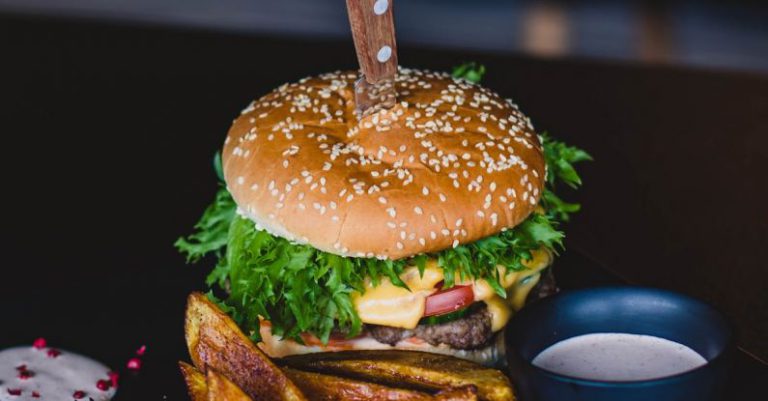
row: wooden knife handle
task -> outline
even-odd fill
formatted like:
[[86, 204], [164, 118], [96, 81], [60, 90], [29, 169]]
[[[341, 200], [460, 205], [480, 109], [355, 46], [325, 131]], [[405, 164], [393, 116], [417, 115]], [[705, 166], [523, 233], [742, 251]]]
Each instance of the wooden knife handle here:
[[363, 74], [367, 82], [374, 84], [384, 79], [393, 79], [397, 70], [397, 57], [392, 8], [393, 0], [346, 0], [352, 33], [358, 60]]

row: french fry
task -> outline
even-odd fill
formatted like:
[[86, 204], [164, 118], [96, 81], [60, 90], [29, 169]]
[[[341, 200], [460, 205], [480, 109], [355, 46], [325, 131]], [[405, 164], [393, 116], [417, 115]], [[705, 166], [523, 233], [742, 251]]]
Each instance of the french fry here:
[[284, 367], [285, 374], [306, 394], [310, 401], [337, 401], [341, 400], [356, 401], [435, 401], [434, 397], [428, 393], [391, 387], [379, 384], [312, 372], [307, 372]]
[[187, 386], [190, 397], [193, 401], [208, 401], [208, 389], [205, 376], [193, 366], [183, 361], [179, 361], [179, 365]]
[[253, 342], [243, 334], [234, 322], [204, 295], [200, 293], [192, 293], [188, 299], [185, 321], [185, 333], [190, 356], [195, 366], [202, 372], [207, 372], [212, 369], [227, 377], [247, 395], [260, 401], [306, 401], [306, 398], [296, 386], [263, 352], [259, 350]]
[[208, 369], [207, 376], [207, 384], [208, 388], [207, 401], [252, 401], [251, 397], [247, 395], [236, 385], [224, 376], [218, 373], [213, 369]]
[[278, 363], [292, 368], [339, 375], [393, 386], [407, 386], [418, 390], [435, 392], [441, 390], [470, 385], [477, 386], [477, 397], [482, 401], [514, 401], [515, 397], [508, 378], [500, 371], [482, 366], [472, 362], [448, 356], [430, 353], [389, 350], [385, 352], [379, 351], [348, 351], [300, 355], [283, 358]]
[[438, 392], [435, 396], [435, 401], [477, 401], [478, 397], [477, 396], [478, 391], [476, 386], [472, 385], [467, 385], [458, 387], [445, 390]]

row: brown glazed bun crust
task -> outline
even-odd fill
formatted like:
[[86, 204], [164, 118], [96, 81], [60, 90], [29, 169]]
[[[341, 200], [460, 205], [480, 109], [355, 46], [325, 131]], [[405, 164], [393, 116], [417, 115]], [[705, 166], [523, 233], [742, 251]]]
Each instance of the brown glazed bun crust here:
[[353, 72], [329, 73], [282, 86], [248, 106], [234, 122], [223, 147], [223, 165], [227, 186], [243, 214], [270, 233], [338, 255], [397, 259], [469, 243], [517, 225], [531, 213], [541, 197], [545, 179], [545, 164], [539, 140], [529, 121], [514, 104], [486, 88], [440, 73], [400, 68], [396, 82], [398, 102], [394, 108], [373, 113], [359, 120], [355, 112], [353, 87], [357, 74]]

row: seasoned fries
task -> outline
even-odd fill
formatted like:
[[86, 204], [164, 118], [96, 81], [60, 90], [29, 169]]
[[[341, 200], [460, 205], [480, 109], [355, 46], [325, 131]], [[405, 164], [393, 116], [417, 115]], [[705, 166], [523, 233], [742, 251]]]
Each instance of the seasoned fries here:
[[187, 385], [189, 395], [192, 401], [208, 401], [208, 389], [205, 375], [204, 375], [193, 366], [181, 361], [179, 363], [181, 371]]
[[209, 369], [207, 375], [208, 401], [251, 401], [253, 400], [238, 387], [227, 378], [217, 373], [214, 369]]
[[311, 401], [331, 401], [338, 400], [361, 401], [367, 400], [376, 401], [434, 401], [434, 397], [427, 393], [390, 387], [383, 385], [335, 376], [312, 372], [306, 372], [288, 368], [283, 369], [287, 376], [298, 385]]
[[253, 342], [244, 335], [232, 320], [201, 293], [194, 293], [189, 296], [185, 324], [185, 330], [189, 352], [196, 367], [203, 372], [207, 372], [210, 367], [224, 375], [251, 397], [263, 401], [307, 401], [303, 394], [263, 352], [259, 350]]
[[466, 386], [452, 388], [438, 392], [435, 396], [435, 401], [478, 401], [477, 392], [477, 387], [473, 385], [464, 385]]
[[503, 373], [495, 369], [487, 368], [465, 360], [437, 354], [409, 351], [390, 350], [385, 352], [377, 351], [349, 351], [300, 355], [284, 358], [278, 362], [297, 369], [317, 371], [374, 381], [388, 385], [408, 386], [425, 391], [437, 391], [448, 388], [472, 385], [477, 387], [479, 399], [485, 401], [511, 401], [515, 399], [509, 380]]
[[501, 372], [467, 361], [447, 356], [409, 351], [355, 351], [294, 356], [278, 360], [282, 368], [275, 365], [251, 340], [246, 337], [232, 320], [202, 294], [194, 293], [189, 296], [185, 324], [185, 333], [191, 358], [195, 366], [178, 362], [193, 401], [432, 401], [515, 401], [508, 379]]

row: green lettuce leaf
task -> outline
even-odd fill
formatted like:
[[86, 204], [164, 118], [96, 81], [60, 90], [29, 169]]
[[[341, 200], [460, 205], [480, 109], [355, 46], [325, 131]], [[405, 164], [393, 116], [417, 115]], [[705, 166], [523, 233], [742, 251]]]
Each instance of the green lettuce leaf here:
[[484, 65], [478, 64], [475, 62], [467, 62], [453, 68], [451, 75], [456, 78], [462, 78], [474, 83], [479, 83], [482, 79], [485, 73], [486, 73], [486, 69]]
[[223, 248], [227, 245], [228, 239], [228, 231], [235, 214], [236, 207], [234, 201], [223, 185], [221, 185], [212, 204], [207, 207], [197, 224], [194, 226], [195, 232], [189, 236], [179, 238], [174, 244], [179, 251], [186, 254], [188, 262], [198, 262], [205, 254], [214, 253], [220, 256]]
[[[221, 187], [214, 203], [231, 207], [226, 214], [232, 216], [226, 236], [226, 253], [220, 257], [216, 266], [207, 278], [208, 285], [217, 287], [224, 296], [217, 302], [257, 341], [259, 337], [259, 315], [271, 322], [273, 334], [301, 341], [300, 334], [306, 332], [314, 334], [323, 341], [327, 341], [332, 331], [337, 330], [352, 336], [360, 333], [362, 324], [354, 308], [351, 295], [354, 291], [365, 292], [365, 278], [369, 276], [375, 285], [385, 276], [394, 284], [406, 288], [399, 276], [408, 265], [415, 265], [423, 272], [427, 258], [434, 257], [445, 273], [444, 286], [450, 288], [459, 280], [474, 280], [485, 279], [500, 296], [506, 297], [506, 293], [500, 284], [498, 265], [506, 266], [506, 272], [524, 270], [523, 261], [531, 258], [531, 251], [544, 247], [551, 250], [562, 245], [563, 234], [556, 229], [557, 223], [544, 214], [534, 214], [516, 227], [469, 244], [462, 245], [429, 255], [419, 255], [403, 260], [382, 260], [371, 258], [343, 257], [318, 250], [308, 245], [298, 244], [257, 229], [252, 220], [236, 215], [234, 202], [219, 202], [229, 193]], [[176, 243], [179, 250], [188, 255], [188, 260], [196, 260], [208, 253], [220, 253], [218, 225], [207, 224], [212, 214], [207, 212], [197, 225], [198, 231], [189, 237], [196, 241], [191, 248], [187, 239]], [[211, 243], [201, 242], [205, 239], [211, 239]]]

